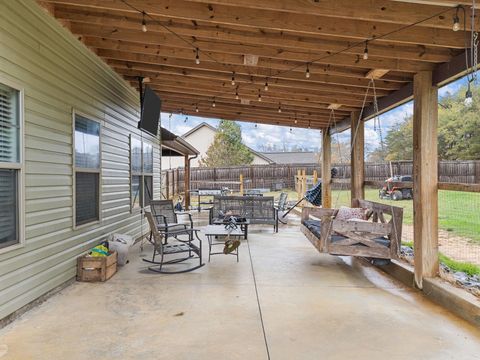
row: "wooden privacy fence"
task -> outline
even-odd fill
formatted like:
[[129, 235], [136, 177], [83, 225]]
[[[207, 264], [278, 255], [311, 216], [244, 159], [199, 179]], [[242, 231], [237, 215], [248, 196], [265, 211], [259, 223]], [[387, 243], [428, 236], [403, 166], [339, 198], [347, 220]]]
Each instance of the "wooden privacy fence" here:
[[[290, 189], [295, 189], [295, 177], [300, 170], [311, 176], [316, 172], [321, 179], [321, 165], [314, 164], [287, 164], [257, 165], [217, 168], [191, 168], [191, 189], [215, 189], [226, 187], [236, 192], [240, 191], [240, 175], [242, 175], [244, 189], [265, 188], [273, 190]], [[439, 161], [439, 181], [444, 183], [480, 184], [480, 160], [467, 160], [465, 161]], [[393, 175], [413, 175], [413, 161], [393, 161], [381, 163], [365, 163], [365, 181], [382, 181]], [[184, 169], [162, 170], [162, 197], [167, 198], [184, 192]], [[336, 179], [350, 179], [351, 168], [349, 164], [332, 164], [337, 170]], [[334, 187], [345, 189], [348, 188], [348, 184], [341, 184], [335, 183]]]

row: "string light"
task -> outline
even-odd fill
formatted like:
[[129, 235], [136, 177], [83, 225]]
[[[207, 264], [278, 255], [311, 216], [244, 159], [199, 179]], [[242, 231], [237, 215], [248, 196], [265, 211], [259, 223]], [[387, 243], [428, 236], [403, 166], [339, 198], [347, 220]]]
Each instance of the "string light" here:
[[145, 17], [145, 13], [146, 12], [142, 11], [142, 32], [147, 32], [147, 27]]
[[196, 111], [198, 114], [199, 110], [198, 105], [196, 105], [195, 109], [195, 113]]
[[278, 113], [281, 113], [282, 111], [280, 102], [278, 108]]
[[238, 87], [236, 88], [235, 99], [238, 100], [239, 98]]
[[258, 91], [258, 101], [261, 102], [262, 100], [260, 89]]
[[212, 103], [212, 107], [216, 107], [216, 105], [215, 98], [214, 98]]
[[256, 122], [255, 124], [255, 128], [257, 128], [258, 124]]
[[267, 91], [268, 91], [268, 80], [266, 80], [265, 83], [264, 90]]
[[453, 25], [452, 29], [455, 33], [456, 32], [460, 30], [460, 22], [458, 14], [459, 12], [459, 7], [457, 7], [456, 10], [456, 12], [453, 18]]
[[199, 50], [200, 49], [196, 48], [196, 53], [195, 62], [198, 66], [200, 63]]
[[[453, 8], [447, 8], [422, 20], [416, 22], [412, 24], [408, 24], [395, 30], [382, 34], [371, 39], [371, 41], [382, 39], [393, 34], [400, 32], [411, 27], [440, 16], [450, 11]], [[362, 44], [363, 41], [356, 43], [354, 43], [338, 51], [326, 55], [317, 59], [314, 59], [307, 63], [307, 69], [305, 75], [308, 79], [310, 77], [309, 64], [318, 62], [326, 59], [335, 56]], [[152, 21], [170, 32], [184, 42], [193, 47], [196, 51], [196, 57], [195, 61], [197, 65], [200, 64], [199, 52], [199, 48], [194, 45], [193, 43], [176, 33], [167, 26], [152, 18]], [[141, 11], [128, 3], [127, 0], [120, 0], [125, 4], [142, 15], [142, 31], [146, 31], [146, 23], [143, 21], [146, 16], [150, 16], [143, 11]], [[456, 13], [453, 19], [454, 21], [453, 28], [454, 32], [460, 29], [458, 15], [459, 9], [464, 9], [460, 4], [456, 9]], [[276, 76], [288, 72], [295, 70], [299, 66], [297, 65], [289, 69], [284, 70], [276, 73]], [[363, 55], [364, 60], [368, 59], [367, 39], [365, 42], [365, 51]], [[205, 55], [219, 64], [221, 63], [208, 54]]]
[[469, 108], [472, 107], [473, 103], [473, 96], [470, 85], [470, 83], [469, 81], [465, 97], [464, 103], [465, 107]]
[[312, 128], [311, 127], [310, 121], [309, 119], [308, 125], [308, 129]]
[[235, 72], [232, 73], [231, 82], [232, 86], [235, 86]]
[[365, 47], [363, 55], [363, 59], [366, 60], [368, 60], [369, 55], [368, 54], [368, 41], [365, 42]]

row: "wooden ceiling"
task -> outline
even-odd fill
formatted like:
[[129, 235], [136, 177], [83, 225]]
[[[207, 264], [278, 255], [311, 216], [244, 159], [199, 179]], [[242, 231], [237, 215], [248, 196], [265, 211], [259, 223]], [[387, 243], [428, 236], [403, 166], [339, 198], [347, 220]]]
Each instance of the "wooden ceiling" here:
[[[465, 51], [465, 31], [452, 31], [453, 18], [458, 1], [328, 0], [81, 0], [47, 0], [38, 2], [43, 6], [86, 45], [133, 85], [138, 88], [138, 77], [149, 77], [151, 86], [163, 100], [163, 111], [254, 122], [317, 128], [326, 128], [333, 108], [338, 121], [361, 109], [365, 99], [367, 106], [374, 100], [372, 91], [365, 95], [371, 77], [375, 78], [375, 89], [378, 97], [386, 97], [399, 91], [412, 81], [414, 73], [423, 70], [434, 70], [439, 64], [447, 62]], [[146, 13], [147, 32], [142, 32], [142, 10]], [[368, 42], [368, 60], [363, 59], [365, 40], [374, 39]], [[199, 51], [200, 64], [195, 63], [196, 47]], [[251, 59], [257, 60], [256, 65], [244, 65]], [[232, 86], [232, 73], [236, 82]], [[306, 77], [307, 64], [310, 76]]]

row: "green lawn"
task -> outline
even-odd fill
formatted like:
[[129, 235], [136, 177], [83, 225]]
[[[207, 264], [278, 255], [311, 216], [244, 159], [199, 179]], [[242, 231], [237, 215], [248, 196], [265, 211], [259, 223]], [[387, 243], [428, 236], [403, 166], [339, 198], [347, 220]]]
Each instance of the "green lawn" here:
[[[475, 242], [480, 244], [480, 193], [474, 193], [439, 190], [439, 228], [450, 232], [455, 235], [465, 237], [471, 239]], [[404, 224], [413, 225], [413, 201], [409, 200], [395, 201], [378, 199], [378, 189], [365, 189], [365, 199], [401, 207], [404, 209]], [[332, 195], [332, 205], [335, 207], [346, 206], [350, 206], [350, 190], [333, 190]], [[287, 190], [288, 194], [288, 200], [292, 202], [297, 200], [297, 194], [295, 191]], [[278, 198], [280, 191], [264, 194], [267, 196], [273, 196]], [[193, 203], [197, 200], [195, 197], [191, 199]]]
[[[439, 190], [439, 228], [448, 231], [455, 235], [465, 237], [471, 239], [480, 244], [480, 193], [474, 193]], [[404, 208], [404, 224], [413, 225], [413, 201], [409, 200], [395, 201], [378, 199], [378, 189], [365, 189], [365, 199]], [[350, 205], [350, 190], [332, 190], [332, 206], [337, 207]], [[289, 200], [296, 199], [296, 193], [292, 192], [289, 196]]]

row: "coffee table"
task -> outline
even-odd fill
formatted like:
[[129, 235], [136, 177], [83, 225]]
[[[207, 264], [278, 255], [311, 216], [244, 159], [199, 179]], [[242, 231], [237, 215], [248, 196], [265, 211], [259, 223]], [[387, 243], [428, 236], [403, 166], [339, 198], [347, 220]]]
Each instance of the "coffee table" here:
[[[243, 230], [239, 227], [235, 229], [228, 229], [223, 225], [208, 225], [201, 230], [206, 236], [208, 240], [209, 248], [209, 256], [208, 261], [210, 262], [211, 255], [224, 254], [223, 252], [212, 252], [212, 247], [220, 245], [225, 246], [226, 240], [231, 239], [236, 237], [242, 239], [240, 238], [245, 238], [245, 234]], [[233, 252], [229, 253], [229, 255], [235, 255], [237, 258], [237, 263], [239, 260], [239, 247]]]
[[[248, 219], [244, 219], [244, 221], [237, 221], [235, 224], [243, 231], [244, 237], [244, 239], [247, 239], [248, 235], [248, 227], [250, 223], [250, 220]], [[211, 222], [215, 225], [221, 225], [223, 226], [228, 223], [222, 218], [214, 218]]]

